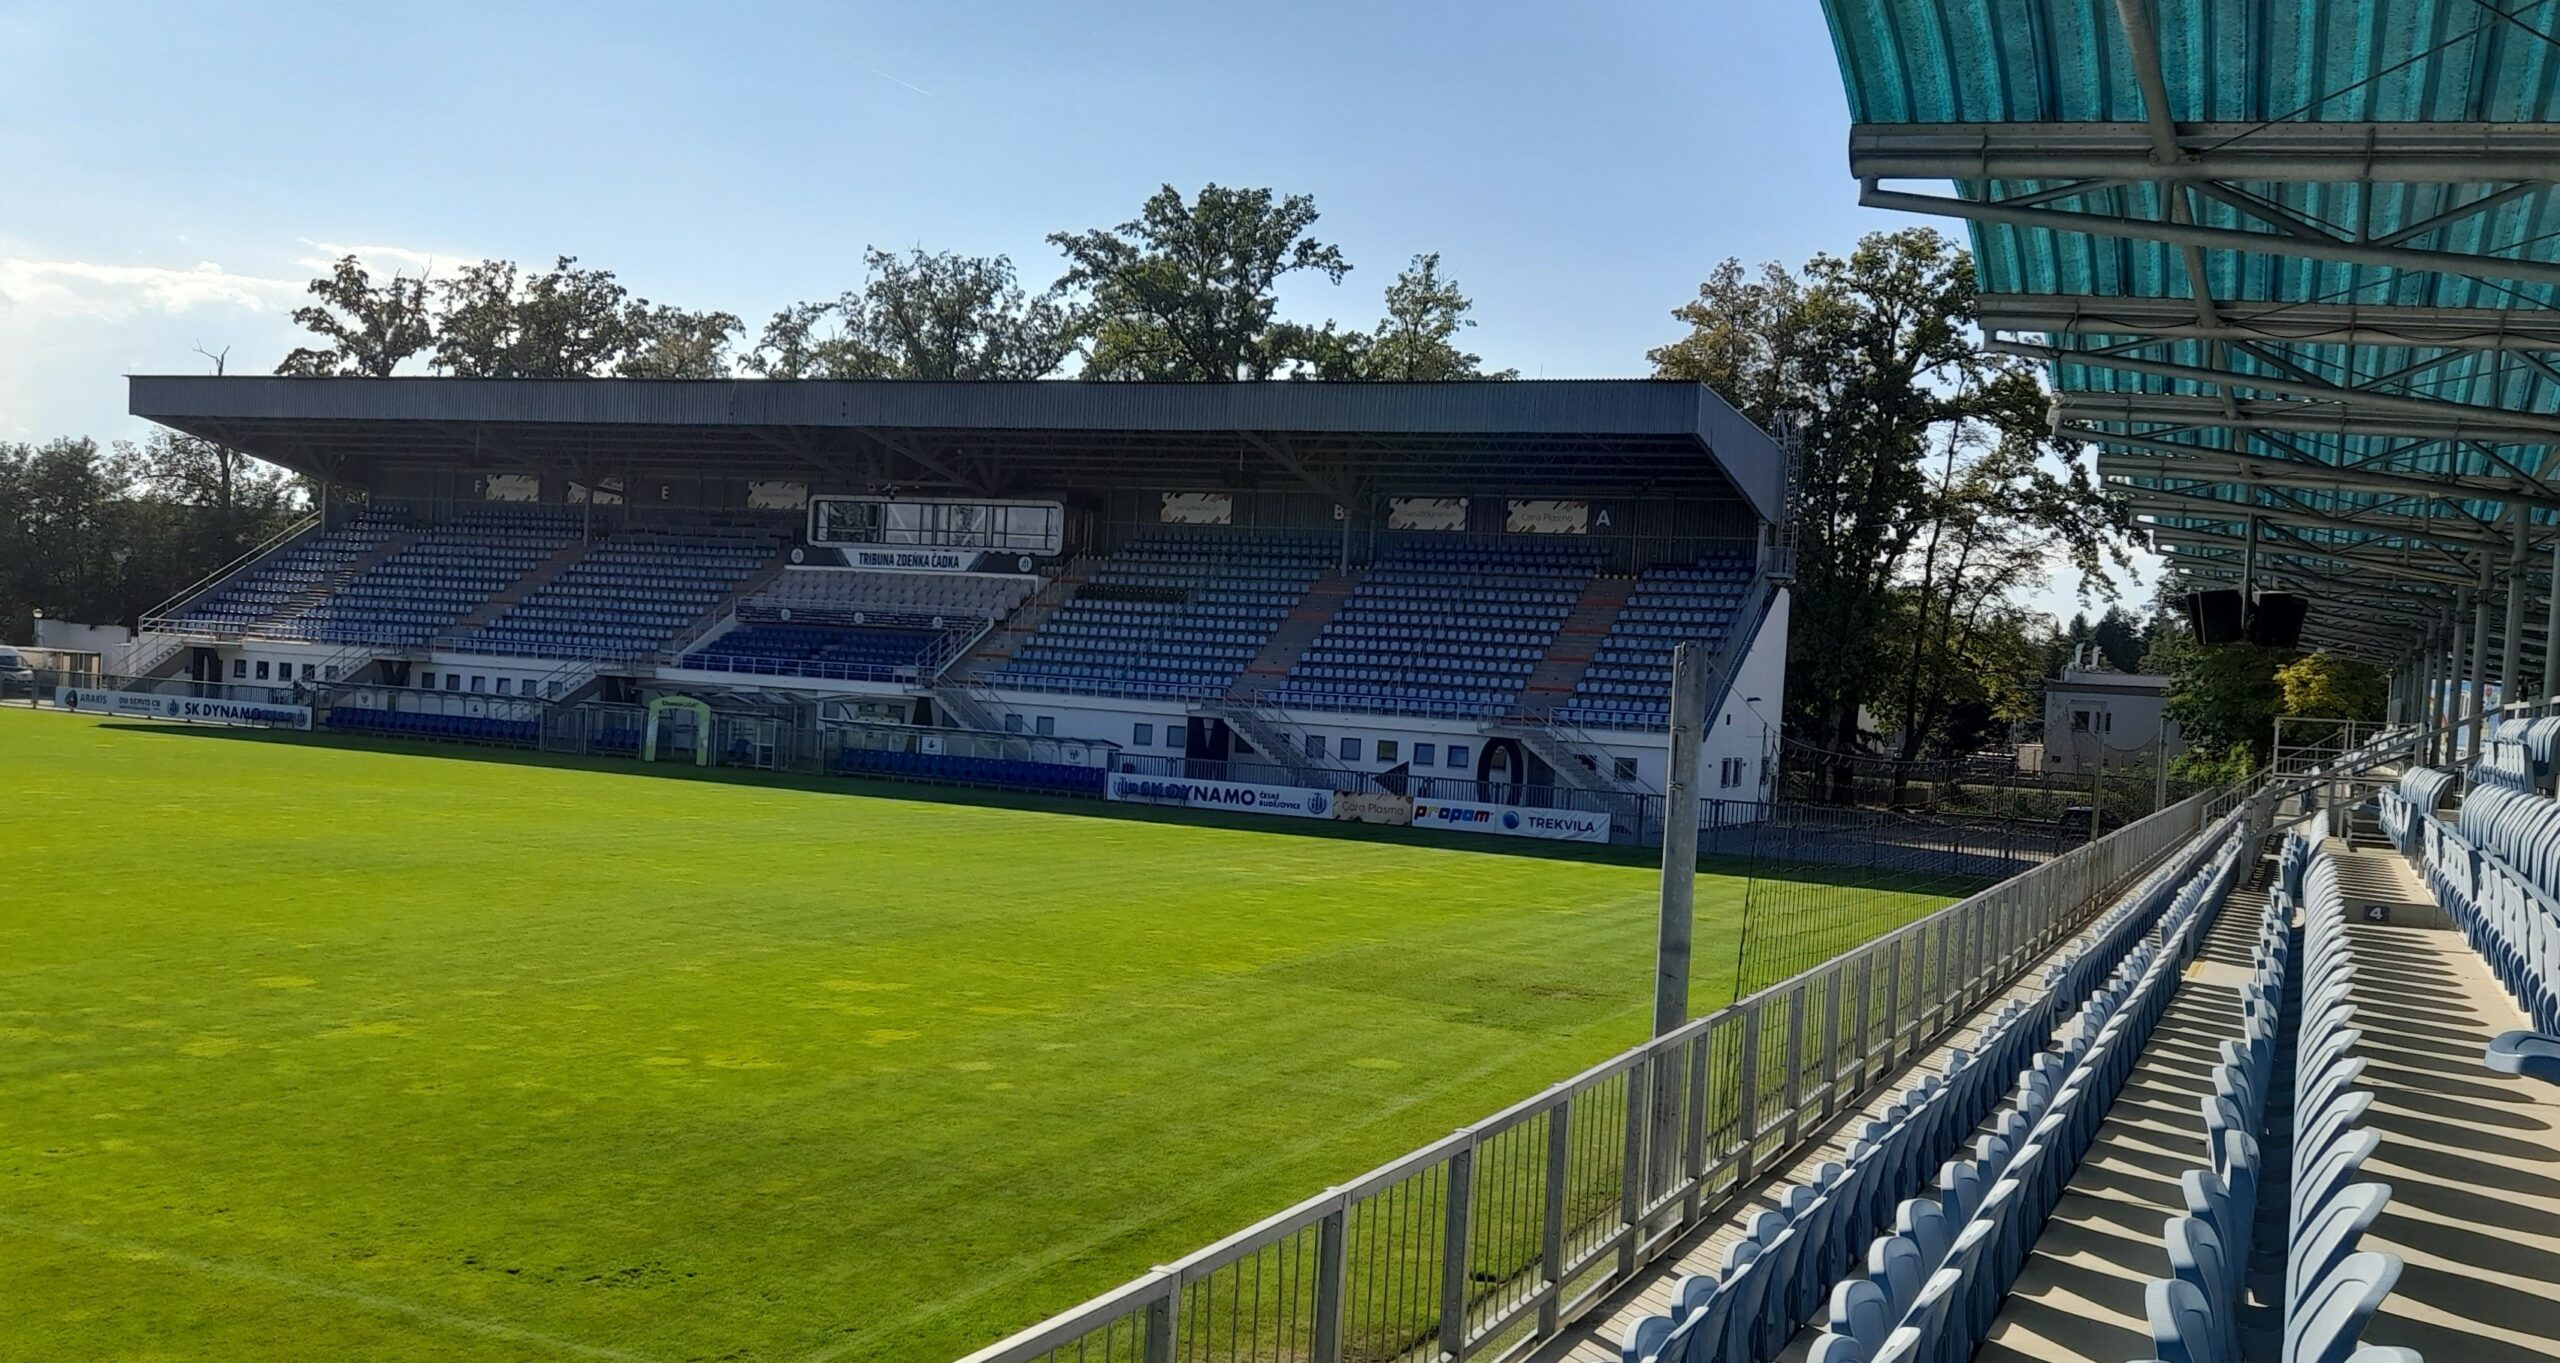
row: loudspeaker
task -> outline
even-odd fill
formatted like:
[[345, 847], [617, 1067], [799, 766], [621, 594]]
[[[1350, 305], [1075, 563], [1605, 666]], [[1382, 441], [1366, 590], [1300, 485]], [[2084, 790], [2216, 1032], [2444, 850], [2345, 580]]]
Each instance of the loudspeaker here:
[[2291, 592], [2261, 592], [2256, 594], [2248, 619], [2248, 638], [2251, 643], [2268, 647], [2289, 649], [2298, 647], [2308, 604], [2305, 597]]
[[2191, 631], [2197, 642], [2210, 645], [2240, 642], [2245, 636], [2244, 605], [2242, 595], [2236, 588], [2190, 592], [2186, 599], [2185, 608]]

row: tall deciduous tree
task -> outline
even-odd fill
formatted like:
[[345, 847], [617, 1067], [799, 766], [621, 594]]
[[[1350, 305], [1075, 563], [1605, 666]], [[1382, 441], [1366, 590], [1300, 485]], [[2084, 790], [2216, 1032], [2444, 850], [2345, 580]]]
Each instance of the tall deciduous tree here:
[[1431, 381], [1517, 378], [1518, 370], [1484, 371], [1480, 356], [1459, 347], [1458, 338], [1477, 323], [1468, 315], [1474, 306], [1455, 281], [1442, 274], [1438, 253], [1419, 253], [1384, 291], [1385, 315], [1373, 332], [1333, 334], [1329, 325], [1300, 343], [1320, 377], [1405, 381]]
[[606, 373], [633, 348], [639, 338], [633, 324], [633, 299], [610, 271], [578, 267], [575, 257], [561, 256], [550, 271], [523, 274], [512, 261], [483, 260], [439, 284], [434, 367], [441, 372], [467, 377], [512, 378], [586, 377]]
[[1351, 267], [1339, 249], [1310, 235], [1318, 213], [1309, 195], [1276, 196], [1270, 189], [1231, 189], [1211, 183], [1190, 201], [1169, 184], [1147, 199], [1138, 216], [1114, 228], [1054, 233], [1049, 239], [1070, 262], [1062, 282], [1086, 299], [1089, 336], [1084, 377], [1111, 379], [1198, 380], [1267, 379], [1314, 359], [1322, 332], [1278, 322], [1277, 284], [1288, 275], [1312, 271], [1338, 284]]
[[1021, 288], [1010, 258], [913, 251], [904, 256], [867, 248], [865, 283], [830, 302], [800, 302], [774, 314], [746, 367], [774, 378], [1028, 380], [1054, 374], [1076, 345], [1078, 322], [1058, 286], [1033, 296]]
[[293, 321], [330, 342], [327, 346], [295, 348], [278, 366], [277, 374], [310, 377], [335, 375], [389, 377], [402, 361], [425, 350], [433, 339], [425, 280], [396, 275], [377, 286], [353, 254], [337, 260], [330, 274], [311, 280], [307, 291], [318, 301], [295, 309]]
[[636, 305], [625, 317], [632, 334], [628, 350], [615, 367], [621, 377], [683, 379], [719, 379], [731, 376], [730, 344], [744, 329], [737, 315], [721, 311], [691, 311], [667, 305], [642, 304]]
[[[1877, 700], [1893, 654], [1914, 644], [1890, 636], [1888, 624], [1896, 590], [1919, 581], [1936, 601], [1934, 636], [1948, 634], [1948, 604], [1991, 596], [1937, 576], [1948, 571], [2015, 584], [2026, 569], [2007, 551], [1981, 566], [1945, 554], [1968, 517], [1990, 516], [2011, 548], [2033, 547], [2095, 577], [2122, 557], [2114, 539], [2124, 513], [2091, 479], [2073, 447], [2049, 439], [2042, 383], [2027, 365], [1983, 351], [1972, 318], [1976, 285], [1970, 256], [1933, 230], [1870, 234], [1846, 257], [1817, 256], [1797, 272], [1772, 263], [1755, 275], [1727, 260], [1675, 315], [1690, 332], [1650, 354], [1659, 375], [1707, 382], [1763, 426], [1792, 425], [1800, 440], [1796, 518], [1798, 561], [1789, 675], [1790, 720], [1802, 736], [1842, 753], [1862, 747], [1861, 710]], [[1931, 457], [1948, 442], [1964, 461], [1996, 460], [1997, 483], [1950, 502], [1931, 475]]]

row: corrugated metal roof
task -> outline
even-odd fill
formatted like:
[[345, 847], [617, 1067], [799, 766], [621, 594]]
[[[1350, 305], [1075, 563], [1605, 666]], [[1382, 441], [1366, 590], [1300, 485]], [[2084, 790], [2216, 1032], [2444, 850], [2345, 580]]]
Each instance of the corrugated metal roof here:
[[1392, 495], [1517, 487], [1542, 495], [1741, 495], [1762, 519], [1776, 520], [1782, 506], [1786, 457], [1773, 441], [1704, 384], [1659, 380], [1539, 380], [1426, 383], [1163, 383], [237, 377], [135, 376], [128, 379], [132, 414], [238, 446], [291, 468], [362, 482], [378, 467], [459, 468], [506, 456], [536, 467], [639, 461], [673, 472], [797, 477], [855, 454], [921, 452], [923, 473], [948, 464], [936, 451], [959, 450], [1048, 492], [1118, 478], [1184, 476], [1187, 486], [1212, 485], [1222, 470], [1299, 460], [1329, 480], [1352, 480]]
[[[2560, 178], [2560, 78], [2560, 2], [2488, 5], [2476, 0], [2156, 0], [1825, 0], [1853, 116], [1852, 165], [1863, 174], [1905, 179], [1916, 165], [1943, 168], [1967, 217], [1984, 295], [2072, 306], [2079, 320], [2037, 343], [2110, 356], [2050, 366], [2056, 389], [2103, 399], [2063, 407], [2083, 429], [2129, 438], [2102, 467], [2169, 531], [2243, 527], [2251, 510], [2281, 513], [2303, 539], [2260, 544], [2262, 561], [2286, 562], [2288, 544], [2317, 543], [2387, 567], [2399, 562], [2439, 600], [2445, 569], [2477, 577], [2483, 549], [2523, 527], [2538, 539], [2560, 521], [2539, 483], [2560, 427], [2560, 343], [2419, 345], [2289, 339], [2287, 310], [2348, 307], [2444, 322], [2432, 340], [2548, 317], [2560, 303], [2560, 195], [2545, 180]], [[2109, 300], [2196, 300], [2189, 246], [2173, 239], [2187, 226], [2206, 229], [2199, 249], [2207, 313], [2247, 305], [2248, 324], [2209, 337], [2158, 334], [2161, 308], [2118, 326]], [[2193, 453], [2310, 466], [2299, 487], [2149, 472]], [[2148, 28], [2177, 142], [2172, 156], [2158, 152], [2128, 17]], [[2371, 478], [2358, 489], [2322, 485], [2321, 467], [2475, 483], [2449, 498]], [[2217, 425], [2163, 419], [2163, 405], [2124, 402], [2141, 394], [2235, 406]], [[1868, 201], [1910, 204], [1871, 181]], [[2229, 556], [2170, 547], [2182, 562]], [[2097, 174], [2053, 175], [2076, 158]], [[2391, 534], [2349, 528], [2380, 517]]]

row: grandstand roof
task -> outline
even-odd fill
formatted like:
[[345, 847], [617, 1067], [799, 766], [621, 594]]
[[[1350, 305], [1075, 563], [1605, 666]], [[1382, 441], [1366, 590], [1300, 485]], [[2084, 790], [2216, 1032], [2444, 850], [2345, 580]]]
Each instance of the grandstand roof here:
[[1415, 383], [1195, 383], [561, 380], [139, 376], [129, 379], [132, 414], [240, 448], [297, 471], [357, 484], [397, 467], [786, 478], [976, 493], [1051, 492], [1143, 485], [1232, 487], [1292, 483], [1353, 497], [1498, 491], [1560, 495], [1740, 495], [1768, 520], [1780, 512], [1786, 463], [1776, 444], [1704, 385], [1630, 380]]
[[[2381, 662], [2405, 656], [2456, 607], [2457, 591], [2531, 574], [2560, 528], [2560, 469], [2548, 466], [2560, 424], [2560, 0], [2230, 6], [2203, 0], [2122, 0], [2090, 5], [2020, 5], [2011, 0], [1825, 0], [1852, 112], [1850, 162], [1867, 205], [1968, 220], [1980, 274], [1982, 322], [2003, 349], [2049, 361], [2058, 431], [2097, 443], [2101, 474], [2130, 497], [2176, 571], [2189, 581], [2299, 588], [2314, 598], [2309, 639]], [[1953, 195], [1885, 188], [1892, 180], [1953, 181]]]

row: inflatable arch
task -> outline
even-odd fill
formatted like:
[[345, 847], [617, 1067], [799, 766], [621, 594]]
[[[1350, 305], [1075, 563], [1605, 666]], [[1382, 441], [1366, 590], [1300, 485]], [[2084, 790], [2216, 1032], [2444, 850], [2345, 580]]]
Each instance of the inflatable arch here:
[[671, 695], [654, 699], [648, 706], [643, 753], [643, 761], [656, 761], [662, 715], [671, 710], [683, 710], [692, 713], [698, 728], [694, 754], [695, 765], [709, 767], [712, 757], [712, 709], [706, 702], [692, 697]]

